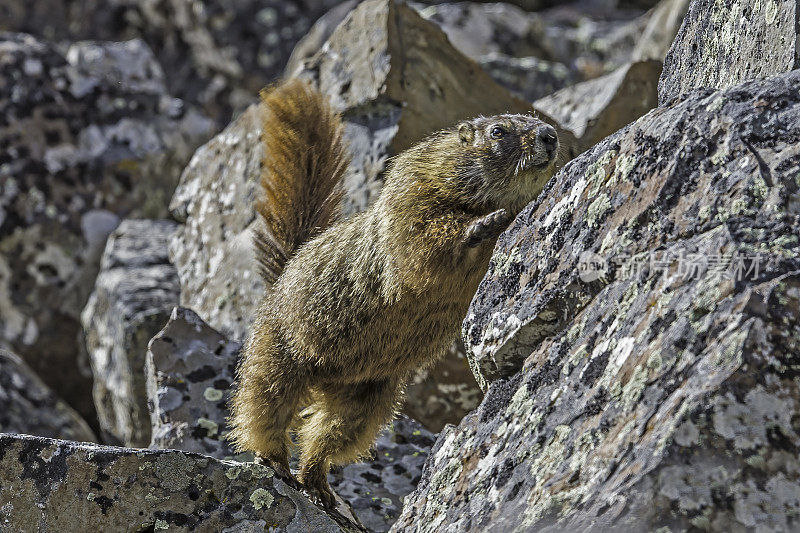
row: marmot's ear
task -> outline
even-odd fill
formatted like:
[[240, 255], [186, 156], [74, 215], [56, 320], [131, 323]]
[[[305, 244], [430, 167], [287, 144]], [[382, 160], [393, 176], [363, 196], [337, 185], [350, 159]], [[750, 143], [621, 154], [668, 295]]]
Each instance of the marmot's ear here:
[[471, 123], [467, 122], [461, 122], [458, 126], [458, 131], [459, 137], [462, 143], [466, 144], [470, 144], [474, 141], [475, 133], [475, 128]]

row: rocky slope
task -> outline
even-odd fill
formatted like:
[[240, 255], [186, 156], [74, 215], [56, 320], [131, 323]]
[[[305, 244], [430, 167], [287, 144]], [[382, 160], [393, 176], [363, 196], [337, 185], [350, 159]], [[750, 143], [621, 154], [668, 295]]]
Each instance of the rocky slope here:
[[[0, 349], [0, 394], [0, 432], [38, 435], [0, 435], [0, 530], [35, 530], [420, 531], [795, 530], [798, 502], [796, 354], [800, 345], [800, 148], [800, 100], [794, 1], [618, 0], [483, 2], [311, 2], [303, 0], [172, 1], [12, 2], [0, 6], [0, 29], [32, 32], [0, 34], [0, 248]], [[414, 379], [402, 416], [380, 434], [370, 459], [332, 471], [329, 480], [341, 498], [336, 511], [326, 512], [247, 454], [234, 454], [225, 441], [227, 406], [239, 350], [263, 284], [255, 273], [251, 242], [262, 149], [257, 90], [285, 69], [286, 75], [305, 77], [327, 94], [342, 114], [353, 162], [345, 178], [344, 216], [362, 210], [379, 194], [388, 159], [434, 130], [475, 114], [537, 111], [557, 125], [569, 152], [555, 178], [503, 235], [464, 325], [464, 338], [443, 361]]]

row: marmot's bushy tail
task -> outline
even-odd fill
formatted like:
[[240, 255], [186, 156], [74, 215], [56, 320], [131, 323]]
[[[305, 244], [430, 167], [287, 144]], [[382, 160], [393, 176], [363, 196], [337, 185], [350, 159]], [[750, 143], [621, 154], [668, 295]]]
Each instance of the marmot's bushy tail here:
[[341, 193], [339, 184], [349, 161], [343, 138], [343, 126], [341, 120], [321, 93], [311, 88], [306, 82], [294, 79], [262, 90], [262, 139], [265, 151], [262, 166], [261, 184], [263, 191], [256, 208], [266, 227], [256, 233], [255, 244], [262, 275], [268, 285], [273, 284], [280, 275], [289, 259], [300, 245], [312, 238], [329, 224], [339, 204]]

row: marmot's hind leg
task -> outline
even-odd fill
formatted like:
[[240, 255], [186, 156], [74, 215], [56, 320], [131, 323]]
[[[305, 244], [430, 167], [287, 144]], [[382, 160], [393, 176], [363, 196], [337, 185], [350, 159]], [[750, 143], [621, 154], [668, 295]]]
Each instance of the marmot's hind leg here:
[[334, 504], [333, 496], [327, 481], [327, 474], [331, 464], [343, 464], [355, 461], [367, 453], [381, 427], [391, 420], [402, 394], [402, 384], [396, 380], [377, 380], [358, 384], [326, 386], [315, 392], [313, 405], [309, 410], [310, 416], [304, 420], [298, 432], [299, 444], [301, 449], [300, 464], [300, 481], [309, 489], [317, 493], [325, 505], [331, 508]]
[[252, 451], [262, 458], [268, 460], [281, 475], [292, 480], [288, 460], [291, 442], [287, 431], [294, 420], [300, 403], [307, 395], [307, 386], [305, 377], [294, 364], [285, 363], [273, 347], [258, 353], [248, 346], [247, 361], [240, 366], [237, 389], [231, 401], [232, 416], [230, 420], [232, 429], [228, 437], [237, 451]]

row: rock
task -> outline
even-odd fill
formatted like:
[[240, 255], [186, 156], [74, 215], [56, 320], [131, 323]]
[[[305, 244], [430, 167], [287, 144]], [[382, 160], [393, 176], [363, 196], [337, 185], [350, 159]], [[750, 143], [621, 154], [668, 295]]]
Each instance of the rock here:
[[167, 200], [177, 180], [178, 170], [196, 145], [210, 133], [211, 122], [166, 92], [163, 73], [149, 50], [140, 40], [117, 43], [82, 42], [68, 45], [66, 54], [26, 34], [0, 34], [0, 254], [0, 342], [23, 358], [51, 388], [89, 420], [94, 417], [88, 364], [79, 362], [79, 316], [92, 289], [105, 239], [124, 214], [165, 215]]
[[556, 93], [536, 101], [533, 105], [554, 117], [576, 134], [581, 149], [587, 149], [612, 133], [637, 119], [655, 107], [658, 100], [658, 82], [662, 66], [659, 60], [648, 60], [627, 65], [610, 74], [563, 89]]
[[465, 326], [469, 352], [482, 379], [493, 382], [480, 408], [438, 438], [416, 492], [408, 498], [393, 531], [533, 530], [538, 531], [717, 530], [792, 530], [799, 499], [797, 450], [800, 438], [791, 415], [799, 410], [800, 391], [793, 371], [800, 341], [800, 183], [797, 178], [800, 167], [800, 71], [715, 92], [696, 92], [675, 106], [654, 111], [568, 164], [500, 239], [488, 277], [482, 283]]
[[[395, 131], [389, 133], [385, 151], [394, 154], [406, 149], [433, 131], [451, 126], [461, 119], [506, 112], [530, 112], [531, 106], [502, 88], [451, 44], [441, 30], [421, 17], [410, 7], [392, 0], [368, 0], [349, 13], [320, 51], [304, 63], [304, 70], [297, 74], [313, 81], [329, 96], [334, 107], [343, 113], [348, 122], [362, 125], [382, 116], [381, 131], [393, 123]], [[568, 133], [561, 130], [564, 146], [570, 146], [572, 140]], [[353, 167], [360, 165], [357, 151]], [[549, 117], [543, 116], [543, 120], [552, 121]]]
[[[228, 411], [227, 404], [234, 379], [240, 344], [229, 340], [206, 324], [193, 311], [176, 306], [164, 328], [150, 342], [146, 359], [145, 371], [152, 428], [151, 448], [170, 448], [201, 453], [223, 459], [244, 459], [236, 455], [224, 439], [228, 432], [227, 421]], [[252, 453], [247, 459], [252, 460]]]
[[404, 498], [414, 490], [420, 478], [425, 460], [435, 440], [435, 436], [415, 421], [401, 414], [390, 426], [381, 432], [374, 446], [373, 457], [332, 471], [328, 478], [329, 482], [339, 496], [350, 504], [355, 515], [370, 531], [379, 532], [388, 531], [399, 515], [402, 508]]
[[91, 442], [96, 441], [95, 435], [80, 415], [58, 398], [24, 362], [21, 358], [9, 352], [0, 349], [0, 433], [21, 433]]
[[144, 368], [148, 342], [166, 323], [173, 307], [178, 303], [179, 289], [177, 274], [167, 258], [168, 239], [177, 226], [171, 221], [126, 220], [109, 236], [94, 290], [82, 315], [87, 347], [91, 360], [94, 382], [93, 395], [104, 440], [140, 447], [150, 444], [150, 424], [145, 386]]
[[680, 30], [665, 60], [664, 69], [659, 86], [659, 103], [664, 105], [684, 97], [696, 88], [725, 88], [737, 85], [747, 80], [760, 79], [800, 67], [796, 50], [799, 46], [797, 21], [799, 7], [794, 0], [766, 0], [759, 2], [744, 0], [717, 2], [710, 0], [693, 0]]
[[177, 269], [181, 287], [180, 305], [193, 309], [214, 328], [235, 339], [244, 339], [264, 286], [257, 271], [253, 245], [254, 204], [259, 190], [260, 163], [263, 153], [260, 141], [261, 128], [258, 106], [252, 106], [221, 133], [197, 151], [184, 171], [170, 206], [173, 217], [181, 223], [169, 244], [170, 259]]
[[287, 62], [284, 73], [285, 77], [292, 77], [294, 73], [303, 68], [303, 63], [317, 52], [330, 37], [333, 32], [353, 8], [358, 4], [358, 0], [345, 0], [334, 7], [317, 20], [308, 32], [295, 46]]
[[[252, 460], [252, 454], [235, 454], [224, 438], [227, 434], [228, 402], [234, 377], [240, 344], [227, 339], [209, 326], [190, 309], [175, 308], [166, 327], [152, 339], [148, 352], [146, 368], [148, 397], [153, 427], [151, 447], [199, 452], [221, 459]], [[341, 498], [349, 503], [357, 518], [372, 531], [387, 531], [399, 514], [403, 498], [413, 490], [421, 474], [423, 464], [435, 436], [414, 420], [402, 416], [380, 434], [374, 447], [373, 457], [335, 470], [329, 475], [329, 481]]]
[[[594, 9], [586, 5], [567, 5], [539, 13], [527, 13], [510, 4], [496, 3], [455, 2], [420, 9], [421, 15], [440, 26], [454, 45], [467, 56], [482, 64], [492, 57], [502, 56], [509, 59], [532, 58], [563, 65], [577, 81], [585, 81], [609, 72], [630, 61], [631, 55], [649, 20], [647, 15], [633, 16], [642, 12], [623, 12], [609, 5]], [[502, 84], [515, 71], [511, 69], [494, 78]]]
[[27, 32], [53, 40], [93, 40], [118, 41], [139, 37], [151, 47], [167, 74], [166, 82], [170, 92], [186, 102], [201, 107], [205, 114], [214, 118], [218, 127], [226, 126], [234, 112], [238, 114], [254, 101], [260, 89], [280, 75], [295, 43], [305, 35], [315, 20], [338, 2], [334, 0], [200, 0], [189, 3], [183, 0], [149, 0], [142, 2], [127, 0], [89, 0], [78, 3], [66, 3], [59, 0], [45, 0], [34, 3], [17, 0], [7, 0], [0, 9], [0, 29]]
[[142, 450], [85, 444], [26, 436], [0, 435], [0, 525], [14, 531], [72, 531], [84, 529], [88, 526], [97, 531], [265, 531], [357, 532], [361, 530], [339, 516], [330, 516], [300, 493], [276, 477], [269, 467], [256, 464], [222, 461], [202, 455], [171, 450]]
[[647, 23], [632, 53], [631, 61], [642, 61], [650, 59], [664, 60], [679, 30], [690, 4], [690, 0], [662, 0], [647, 16]]
[[576, 72], [557, 62], [551, 62], [532, 57], [513, 58], [498, 54], [491, 54], [478, 59], [480, 66], [498, 83], [519, 97], [532, 102], [567, 86], [580, 81]]

